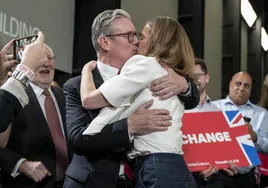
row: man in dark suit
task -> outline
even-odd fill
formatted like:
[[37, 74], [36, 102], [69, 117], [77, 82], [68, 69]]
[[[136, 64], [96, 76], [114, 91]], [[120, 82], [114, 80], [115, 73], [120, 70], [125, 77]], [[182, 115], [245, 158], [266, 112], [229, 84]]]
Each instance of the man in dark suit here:
[[[25, 87], [29, 84], [28, 80], [31, 81], [33, 71], [37, 70], [41, 66], [45, 63], [47, 59], [46, 52], [46, 46], [44, 43], [44, 36], [42, 32], [38, 32], [38, 37], [37, 41], [27, 46], [25, 49], [23, 58], [21, 62], [21, 66], [17, 67], [14, 72], [17, 72], [13, 76], [6, 81], [5, 78], [6, 74], [15, 63], [16, 65], [16, 61], [12, 61], [13, 57], [7, 54], [12, 47], [13, 41], [11, 41], [5, 46], [3, 48], [0, 52], [0, 81], [2, 85], [0, 89], [0, 112], [1, 116], [0, 127], [0, 132], [5, 131], [14, 118], [19, 112], [28, 102], [28, 97], [25, 91]], [[22, 67], [25, 69], [18, 69]], [[2, 145], [0, 142], [0, 148]]]
[[53, 52], [50, 48], [47, 48], [47, 54], [48, 61], [35, 72], [33, 83], [25, 90], [29, 98], [29, 103], [18, 115], [9, 127], [7, 131], [10, 131], [9, 139], [6, 148], [2, 148], [0, 151], [0, 167], [2, 170], [3, 183], [4, 187], [16, 188], [40, 188], [38, 187], [57, 188], [62, 187], [63, 181], [65, 177], [65, 172], [69, 162], [66, 142], [67, 138], [65, 132], [66, 132], [65, 117], [65, 98], [62, 90], [55, 87], [50, 86], [54, 78], [55, 64]]
[[[145, 134], [156, 131], [164, 131], [171, 125], [169, 121], [171, 118], [168, 111], [159, 109], [154, 111], [148, 109], [152, 104], [152, 102], [148, 102], [135, 111], [133, 115], [127, 118], [108, 125], [103, 128], [101, 132], [93, 136], [85, 135], [81, 135], [87, 126], [98, 114], [100, 110], [87, 110], [82, 107], [80, 96], [81, 75], [67, 81], [64, 85], [64, 90], [66, 98], [66, 122], [69, 139], [69, 143], [75, 153], [71, 163], [66, 172], [66, 177], [64, 185], [65, 188], [112, 188], [127, 187], [126, 182], [121, 179], [122, 162], [122, 158], [126, 150], [130, 149], [133, 134]], [[137, 53], [139, 43], [136, 30], [130, 19], [129, 14], [122, 10], [118, 9], [105, 11], [97, 16], [94, 21], [92, 27], [92, 40], [98, 56], [97, 68], [92, 71], [94, 81], [97, 88], [106, 80], [116, 75], [120, 69], [128, 59]], [[196, 87], [193, 83], [189, 84], [178, 75], [174, 78], [180, 77], [179, 83], [174, 84], [173, 91], [176, 90], [175, 95], [189, 90], [188, 95], [180, 95], [185, 104], [194, 107], [198, 104], [199, 96]], [[177, 88], [176, 85], [183, 85], [186, 87]], [[165, 78], [168, 83], [172, 82], [169, 78]], [[160, 79], [158, 83], [162, 82]]]

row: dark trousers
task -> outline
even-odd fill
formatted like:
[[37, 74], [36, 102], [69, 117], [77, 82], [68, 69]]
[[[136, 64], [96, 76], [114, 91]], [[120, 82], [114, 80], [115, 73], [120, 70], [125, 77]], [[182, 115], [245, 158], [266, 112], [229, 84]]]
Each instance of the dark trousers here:
[[195, 179], [197, 184], [197, 188], [224, 188], [223, 185], [221, 172], [216, 173], [218, 174], [213, 174], [211, 177], [206, 180], [203, 180], [205, 179], [198, 174], [201, 172], [197, 172], [193, 173], [193, 175]]
[[261, 175], [260, 184], [260, 188], [263, 188], [268, 187], [268, 176], [264, 175]]
[[116, 188], [134, 188], [133, 182], [130, 181], [125, 178], [118, 178], [118, 179], [117, 183]]
[[157, 153], [148, 155], [145, 156], [137, 157], [135, 167], [135, 174], [136, 188], [196, 188], [196, 183], [185, 162], [182, 155], [166, 153]]
[[254, 169], [253, 169], [247, 173], [243, 174], [238, 174], [234, 176], [229, 176], [223, 173], [223, 182], [224, 188], [256, 188], [256, 180], [254, 172]]

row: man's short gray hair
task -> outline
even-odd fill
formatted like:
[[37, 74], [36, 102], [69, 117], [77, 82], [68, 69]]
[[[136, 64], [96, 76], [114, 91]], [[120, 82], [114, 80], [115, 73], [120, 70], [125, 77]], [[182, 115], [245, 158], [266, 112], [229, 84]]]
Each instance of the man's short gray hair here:
[[116, 9], [114, 10], [107, 10], [99, 14], [94, 20], [93, 25], [92, 23], [91, 36], [92, 42], [95, 49], [98, 53], [100, 50], [100, 46], [98, 42], [99, 37], [103, 35], [113, 34], [112, 33], [112, 22], [117, 19], [120, 18], [126, 18], [130, 20], [131, 20], [131, 18], [129, 14], [125, 11], [121, 9]]

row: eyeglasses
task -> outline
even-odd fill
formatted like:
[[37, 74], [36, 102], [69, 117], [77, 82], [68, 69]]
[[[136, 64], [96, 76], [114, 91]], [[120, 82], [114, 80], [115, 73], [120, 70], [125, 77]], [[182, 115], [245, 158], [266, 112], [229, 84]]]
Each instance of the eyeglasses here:
[[134, 37], [136, 37], [138, 41], [142, 40], [143, 38], [141, 33], [139, 32], [129, 32], [125, 33], [121, 33], [117, 34], [105, 35], [107, 37], [112, 37], [117, 36], [127, 38], [129, 43], [132, 43], [134, 41]]
[[193, 75], [198, 79], [202, 76], [207, 74], [205, 73], [197, 73]]

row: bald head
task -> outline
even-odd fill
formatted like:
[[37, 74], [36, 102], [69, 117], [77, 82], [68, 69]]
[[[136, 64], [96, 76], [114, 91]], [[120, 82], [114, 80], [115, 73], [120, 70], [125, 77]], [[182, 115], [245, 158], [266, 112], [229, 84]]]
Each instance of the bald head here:
[[250, 80], [250, 81], [252, 85], [252, 79], [250, 74], [246, 72], [239, 72], [235, 74], [234, 74], [231, 81], [237, 78], [238, 77], [244, 77], [246, 79]]
[[238, 72], [240, 73], [236, 73], [232, 78], [229, 85], [229, 96], [232, 101], [237, 105], [242, 105], [246, 103], [249, 99], [251, 92], [252, 83], [252, 79], [250, 75], [246, 72]]

